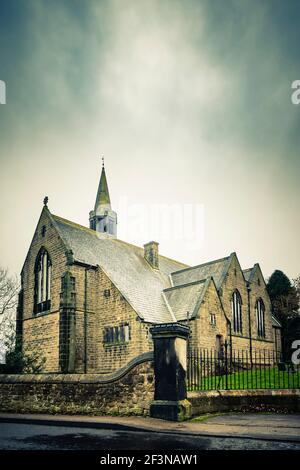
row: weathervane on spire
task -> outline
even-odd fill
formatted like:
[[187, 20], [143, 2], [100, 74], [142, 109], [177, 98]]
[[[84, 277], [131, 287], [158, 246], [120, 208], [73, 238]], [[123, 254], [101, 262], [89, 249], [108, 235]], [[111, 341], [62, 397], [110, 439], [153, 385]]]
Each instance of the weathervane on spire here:
[[102, 157], [102, 168], [104, 168], [104, 157]]
[[48, 203], [48, 196], [45, 196], [43, 202], [46, 207]]

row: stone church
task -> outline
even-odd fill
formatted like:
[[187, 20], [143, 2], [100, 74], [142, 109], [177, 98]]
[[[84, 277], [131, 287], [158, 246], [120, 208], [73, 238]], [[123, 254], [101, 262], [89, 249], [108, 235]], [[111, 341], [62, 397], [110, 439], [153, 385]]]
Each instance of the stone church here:
[[154, 324], [179, 322], [190, 325], [191, 331], [189, 342], [190, 347], [207, 348], [220, 351], [226, 339], [233, 349], [242, 349], [247, 351], [280, 349], [280, 325], [271, 314], [271, 306], [264, 279], [259, 264], [243, 271], [235, 252], [221, 259], [194, 266], [189, 266], [161, 255], [156, 241], [147, 242], [142, 248], [117, 239], [117, 214], [112, 210], [105, 170], [103, 166], [94, 208], [89, 215], [89, 228], [50, 213], [46, 198], [21, 274], [21, 286], [17, 316], [17, 333], [24, 351], [37, 351], [46, 359], [45, 372], [109, 373], [122, 367], [138, 355], [154, 349], [149, 329]]

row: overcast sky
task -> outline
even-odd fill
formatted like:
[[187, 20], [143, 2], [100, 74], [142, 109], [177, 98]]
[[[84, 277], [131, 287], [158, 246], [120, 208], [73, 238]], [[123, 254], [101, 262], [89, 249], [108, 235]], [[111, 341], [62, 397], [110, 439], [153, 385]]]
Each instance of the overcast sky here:
[[266, 277], [275, 269], [282, 269], [290, 278], [300, 274], [299, 236], [300, 106], [291, 103], [291, 83], [300, 77], [300, 2], [296, 0], [202, 0], [118, 0], [0, 0], [0, 79], [5, 81], [7, 89], [6, 105], [0, 105], [0, 213], [1, 217], [0, 264], [18, 273], [22, 267], [42, 206], [43, 196], [49, 195], [49, 208], [53, 213], [88, 226], [88, 215], [94, 204], [101, 168], [101, 155], [105, 156], [106, 170], [113, 207], [118, 211], [118, 238], [140, 245], [154, 238], [160, 243], [160, 253], [193, 265], [225, 256], [236, 250], [244, 269], [259, 261]]

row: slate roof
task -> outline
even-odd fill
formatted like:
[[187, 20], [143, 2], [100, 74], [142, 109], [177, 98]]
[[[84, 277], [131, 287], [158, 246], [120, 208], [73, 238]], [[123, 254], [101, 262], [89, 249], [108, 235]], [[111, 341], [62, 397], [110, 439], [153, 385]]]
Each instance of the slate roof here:
[[75, 261], [93, 266], [99, 265], [142, 319], [151, 323], [176, 322], [165, 302], [162, 293], [164, 289], [171, 287], [169, 273], [187, 266], [181, 263], [159, 255], [159, 270], [153, 269], [144, 258], [144, 249], [119, 240], [107, 234], [100, 233], [69, 221], [58, 216], [52, 215], [53, 220], [67, 248], [71, 250]]
[[208, 278], [213, 277], [215, 283], [217, 288], [220, 287], [226, 274], [228, 267], [230, 263], [232, 254], [230, 256], [220, 259], [206, 263], [193, 267], [189, 267], [172, 273], [171, 276], [173, 286], [177, 286], [197, 281], [204, 280]]
[[187, 312], [189, 312], [189, 318], [194, 318], [198, 310], [208, 285], [211, 279], [209, 278], [208, 280], [204, 280], [180, 286], [170, 288], [164, 290], [164, 295], [168, 306], [177, 321], [183, 320], [187, 320]]
[[254, 268], [252, 268], [254, 267], [243, 270], [243, 273], [246, 281], [249, 282], [252, 274], [252, 272]]
[[[144, 249], [115, 238], [111, 235], [97, 232], [88, 228], [49, 213], [51, 218], [66, 246], [67, 250], [71, 250], [74, 261], [95, 267], [100, 266], [136, 312], [145, 322], [154, 323], [171, 323], [187, 319], [187, 312], [189, 312], [189, 319], [195, 317], [210, 282], [214, 282], [217, 289], [221, 286], [234, 253], [229, 256], [193, 267], [189, 267], [184, 264], [166, 257], [159, 255], [159, 269], [155, 269], [144, 259]], [[246, 280], [250, 279], [254, 267], [243, 271]]]

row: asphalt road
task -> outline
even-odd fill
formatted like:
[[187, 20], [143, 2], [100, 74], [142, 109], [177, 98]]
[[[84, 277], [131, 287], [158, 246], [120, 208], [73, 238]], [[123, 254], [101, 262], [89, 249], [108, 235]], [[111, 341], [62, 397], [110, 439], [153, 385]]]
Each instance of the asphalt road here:
[[219, 437], [203, 435], [195, 435], [172, 432], [164, 432], [120, 430], [103, 428], [92, 429], [88, 427], [66, 426], [0, 422], [0, 450], [96, 450], [100, 451], [115, 450], [162, 450], [166, 451], [183, 450], [267, 450], [300, 450], [300, 442], [264, 439], [260, 438], [235, 437]]

